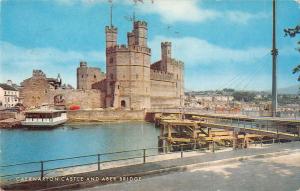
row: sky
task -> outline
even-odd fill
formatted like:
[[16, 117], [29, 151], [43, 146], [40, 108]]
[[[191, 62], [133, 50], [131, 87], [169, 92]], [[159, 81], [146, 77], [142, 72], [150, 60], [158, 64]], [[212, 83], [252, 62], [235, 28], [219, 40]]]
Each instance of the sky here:
[[[126, 34], [133, 29], [130, 19], [135, 11], [136, 19], [146, 21], [148, 25], [148, 45], [152, 50], [152, 64], [160, 59], [160, 42], [167, 41], [172, 41], [172, 57], [185, 62], [185, 91], [198, 90], [213, 90], [227, 88], [232, 88], [242, 90], [271, 90], [272, 59], [270, 52], [272, 45], [272, 0], [142, 0], [135, 5], [133, 0], [113, 0], [113, 25], [118, 27], [118, 43], [123, 44], [127, 43]], [[76, 69], [81, 61], [87, 61], [89, 66], [98, 67], [105, 72], [105, 26], [109, 25], [109, 5], [108, 0], [0, 0], [0, 50], [0, 82], [4, 82], [9, 79], [18, 84], [32, 75], [32, 69], [42, 69], [48, 77], [56, 77], [59, 72], [64, 83], [70, 84], [76, 87]], [[292, 70], [300, 61], [300, 55], [295, 49], [300, 38], [300, 34], [294, 38], [285, 37], [283, 29], [300, 24], [300, 0], [277, 0], [277, 45], [279, 50], [278, 63], [278, 87], [282, 88], [299, 84], [297, 76], [292, 74]]]

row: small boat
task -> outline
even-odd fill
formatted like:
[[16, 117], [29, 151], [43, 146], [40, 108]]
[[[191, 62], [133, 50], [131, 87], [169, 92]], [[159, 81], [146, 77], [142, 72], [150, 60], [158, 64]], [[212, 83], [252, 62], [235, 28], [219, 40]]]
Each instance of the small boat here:
[[29, 111], [26, 111], [25, 114], [25, 120], [21, 122], [22, 126], [26, 127], [41, 128], [49, 128], [58, 126], [66, 122], [67, 120], [67, 115], [65, 110], [33, 110]]

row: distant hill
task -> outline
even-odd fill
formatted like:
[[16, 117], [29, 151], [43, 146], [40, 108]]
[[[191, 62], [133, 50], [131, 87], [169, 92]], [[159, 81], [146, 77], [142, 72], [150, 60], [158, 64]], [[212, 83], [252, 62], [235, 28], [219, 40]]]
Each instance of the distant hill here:
[[290, 86], [283, 88], [278, 88], [278, 93], [281, 94], [300, 94], [300, 85], [292, 85], [294, 86]]

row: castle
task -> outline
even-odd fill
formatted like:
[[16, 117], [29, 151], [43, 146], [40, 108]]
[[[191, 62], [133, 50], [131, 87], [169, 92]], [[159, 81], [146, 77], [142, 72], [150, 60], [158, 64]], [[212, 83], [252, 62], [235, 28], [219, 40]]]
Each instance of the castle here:
[[148, 36], [148, 32], [147, 23], [143, 21], [135, 21], [133, 24], [133, 30], [127, 33], [127, 45], [120, 45], [117, 43], [118, 29], [112, 25], [105, 28], [106, 40], [106, 77], [97, 82], [88, 78], [93, 75], [95, 80], [99, 74], [91, 69], [90, 75], [81, 75], [87, 70], [87, 66], [82, 63], [77, 71], [78, 88], [82, 88], [82, 84], [92, 89], [101, 89], [105, 95], [105, 107], [140, 109], [158, 107], [174, 107], [182, 106], [184, 101], [184, 66], [183, 62], [173, 59], [171, 52], [172, 46], [170, 42], [161, 42], [161, 60], [151, 64], [151, 49], [147, 46]]
[[[100, 68], [88, 67], [87, 63], [82, 61], [77, 69], [77, 90], [64, 89], [51, 86], [49, 79], [44, 74], [37, 78], [37, 71], [34, 71], [33, 76], [22, 83], [23, 89], [22, 95], [31, 95], [33, 89], [37, 89], [34, 97], [39, 99], [30, 100], [32, 96], [27, 96], [23, 101], [26, 106], [36, 106], [46, 102], [50, 104], [55, 104], [57, 100], [64, 100], [58, 103], [65, 103], [67, 107], [72, 104], [79, 104], [83, 108], [113, 108], [117, 109], [121, 108], [137, 110], [158, 107], [162, 108], [179, 107], [184, 105], [184, 63], [172, 58], [172, 46], [171, 42], [161, 42], [161, 60], [151, 64], [151, 49], [147, 46], [148, 36], [148, 30], [147, 23], [143, 21], [133, 21], [133, 31], [127, 33], [127, 45], [121, 45], [117, 43], [118, 29], [112, 25], [105, 28], [106, 44], [106, 73], [102, 72]], [[39, 78], [44, 78], [41, 87], [37, 87], [36, 79], [42, 80]]]

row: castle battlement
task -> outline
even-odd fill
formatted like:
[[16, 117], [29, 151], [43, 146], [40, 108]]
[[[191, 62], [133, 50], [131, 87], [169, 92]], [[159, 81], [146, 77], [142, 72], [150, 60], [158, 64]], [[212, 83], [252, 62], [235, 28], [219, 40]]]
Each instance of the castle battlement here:
[[128, 46], [124, 44], [120, 44], [122, 45], [115, 45], [117, 46], [107, 48], [106, 53], [108, 53], [108, 54], [120, 51], [129, 51], [142, 52], [147, 54], [151, 54], [151, 49], [146, 47], [136, 46], [137, 45], [131, 46], [128, 47]]
[[172, 43], [170, 42], [161, 42], [161, 47], [170, 46], [172, 46]]
[[134, 26], [135, 30], [137, 28], [144, 27], [142, 28], [147, 28], [147, 22], [143, 21], [136, 21], [134, 22]]
[[111, 26], [106, 26], [105, 28], [105, 32], [108, 33], [117, 33], [117, 27]]
[[46, 77], [45, 73], [41, 70], [33, 70], [33, 72], [32, 76], [35, 77], [39, 77], [46, 78]]
[[184, 62], [183, 62], [179, 60], [173, 59], [172, 57], [171, 64], [176, 66], [177, 67], [183, 68], [184, 66]]
[[153, 80], [168, 81], [174, 81], [174, 74], [167, 72], [159, 70], [155, 70], [151, 69], [150, 74], [150, 79]]

